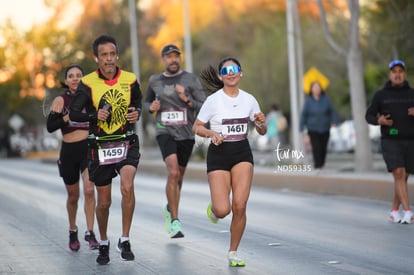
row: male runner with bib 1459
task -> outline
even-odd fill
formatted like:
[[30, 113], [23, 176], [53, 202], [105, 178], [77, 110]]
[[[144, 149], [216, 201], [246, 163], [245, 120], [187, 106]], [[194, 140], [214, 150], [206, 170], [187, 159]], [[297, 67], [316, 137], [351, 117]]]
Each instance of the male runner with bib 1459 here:
[[[96, 213], [100, 236], [99, 254], [97, 260], [98, 264], [104, 265], [110, 263], [109, 252], [110, 245], [107, 234], [108, 219], [111, 202], [111, 192], [112, 178], [120, 174], [120, 186], [122, 197], [121, 205], [122, 211], [122, 234], [118, 241], [117, 249], [120, 253], [122, 260], [131, 261], [135, 258], [130, 245], [129, 236], [135, 205], [134, 180], [140, 157], [138, 136], [134, 132], [134, 125], [137, 121], [141, 112], [142, 96], [140, 86], [134, 73], [122, 70], [116, 66], [118, 58], [118, 48], [116, 40], [112, 36], [102, 35], [93, 42], [93, 52], [98, 65], [98, 69], [82, 78], [71, 106], [70, 118], [77, 121], [89, 121], [90, 128], [88, 137], [89, 147], [89, 170], [90, 178], [95, 184], [97, 191], [97, 202]], [[85, 109], [86, 113], [81, 112]]]

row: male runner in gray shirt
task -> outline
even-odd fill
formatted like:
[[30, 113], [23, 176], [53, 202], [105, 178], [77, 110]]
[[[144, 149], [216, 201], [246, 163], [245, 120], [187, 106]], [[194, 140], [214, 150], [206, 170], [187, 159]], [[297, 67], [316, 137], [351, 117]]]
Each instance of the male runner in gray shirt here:
[[161, 54], [161, 59], [166, 71], [159, 74], [153, 75], [150, 78], [144, 101], [144, 106], [152, 113], [156, 113], [156, 137], [160, 150], [168, 171], [166, 187], [166, 195], [168, 203], [163, 209], [165, 217], [165, 227], [171, 238], [180, 238], [184, 236], [178, 216], [179, 201], [183, 178], [187, 164], [191, 155], [195, 141], [194, 135], [192, 132], [192, 127], [198, 112], [206, 97], [200, 82], [197, 77], [193, 74], [180, 69], [181, 57], [180, 50], [174, 45], [169, 44], [163, 48]]

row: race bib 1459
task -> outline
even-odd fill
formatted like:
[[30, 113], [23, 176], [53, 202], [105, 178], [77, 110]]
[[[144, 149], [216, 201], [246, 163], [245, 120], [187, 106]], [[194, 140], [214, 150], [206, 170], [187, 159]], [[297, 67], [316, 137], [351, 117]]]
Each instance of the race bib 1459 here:
[[116, 142], [108, 142], [102, 143], [98, 149], [98, 153], [99, 161], [100, 165], [106, 165], [111, 164], [118, 163], [126, 158], [128, 150], [128, 146], [129, 142], [127, 141], [118, 141]]

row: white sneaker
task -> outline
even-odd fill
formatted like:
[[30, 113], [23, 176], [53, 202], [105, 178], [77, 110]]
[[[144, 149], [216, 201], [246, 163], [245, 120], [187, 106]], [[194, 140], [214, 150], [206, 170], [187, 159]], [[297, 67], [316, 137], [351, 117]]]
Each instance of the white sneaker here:
[[237, 256], [237, 252], [235, 251], [229, 251], [228, 255], [229, 265], [232, 267], [243, 267], [245, 266], [245, 262]]
[[404, 211], [404, 216], [402, 220], [401, 221], [402, 224], [409, 224], [413, 223], [414, 219], [413, 214], [413, 212], [409, 210], [408, 211]]
[[401, 221], [401, 217], [398, 211], [391, 211], [390, 213], [389, 220], [394, 223], [400, 223]]

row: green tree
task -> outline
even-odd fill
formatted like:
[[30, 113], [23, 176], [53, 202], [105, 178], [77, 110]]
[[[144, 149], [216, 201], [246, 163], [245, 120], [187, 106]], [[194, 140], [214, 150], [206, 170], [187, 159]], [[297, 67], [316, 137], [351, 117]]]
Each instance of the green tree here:
[[369, 3], [362, 11], [364, 26], [362, 30], [364, 37], [363, 43], [364, 47], [364, 54], [370, 68], [366, 70], [367, 88], [367, 94], [369, 101], [375, 91], [382, 87], [388, 78], [388, 63], [394, 59], [402, 59], [407, 65], [408, 79], [412, 85], [414, 82], [414, 75], [413, 71], [414, 57], [412, 54], [414, 50], [414, 39], [411, 26], [414, 24], [414, 2], [406, 0], [396, 0], [392, 1], [380, 0], [376, 0]]

